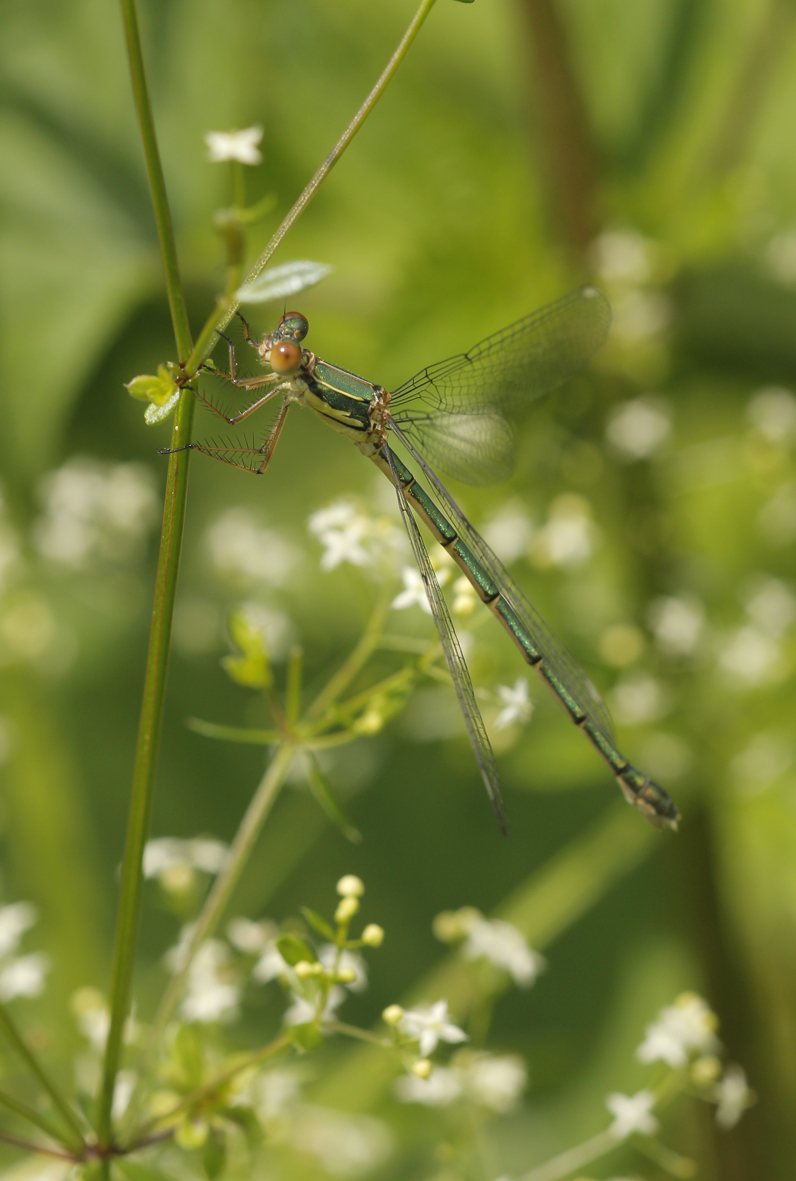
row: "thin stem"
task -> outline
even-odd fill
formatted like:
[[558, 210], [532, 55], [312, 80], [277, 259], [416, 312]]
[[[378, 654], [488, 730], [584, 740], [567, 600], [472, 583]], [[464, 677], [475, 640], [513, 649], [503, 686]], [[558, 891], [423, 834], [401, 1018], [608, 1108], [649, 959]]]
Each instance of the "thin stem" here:
[[[394, 53], [371, 91], [351, 121], [275, 232], [268, 244], [253, 266], [244, 282], [250, 282], [263, 270], [293, 224], [306, 207], [325, 178], [347, 147], [370, 113], [400, 64], [434, 4], [436, 0], [422, 0], [421, 4]], [[212, 328], [205, 325], [186, 366], [187, 372], [193, 376], [201, 362], [210, 352], [215, 341], [215, 331], [224, 328], [236, 311], [238, 303], [230, 302]]]
[[60, 1159], [71, 1161], [77, 1159], [72, 1154], [29, 1141], [15, 1136], [4, 1131], [0, 1131], [0, 1142], [6, 1143], [21, 1149], [32, 1153], [41, 1154]]
[[191, 1092], [165, 1114], [153, 1118], [136, 1130], [134, 1140], [125, 1151], [130, 1151], [142, 1146], [151, 1130], [159, 1124], [170, 1120], [177, 1115], [212, 1095], [238, 1075], [263, 1062], [290, 1047], [291, 1041], [289, 1034], [284, 1034], [260, 1050], [238, 1060], [233, 1067]]
[[[188, 458], [191, 452], [178, 450], [190, 441], [195, 399], [191, 391], [184, 391], [177, 410], [171, 446], [177, 453], [171, 455], [168, 470], [161, 543], [125, 848], [123, 857], [110, 993], [110, 1026], [106, 1045], [98, 1115], [99, 1146], [108, 1147], [111, 1141], [111, 1113], [116, 1076], [120, 1065], [123, 1030], [128, 1007], [135, 945], [139, 921], [143, 881], [142, 858], [150, 820], [155, 771], [161, 731], [171, 629], [187, 496]], [[134, 0], [120, 0], [136, 109], [140, 126], [177, 351], [182, 363], [191, 351], [191, 336], [180, 278], [173, 230], [146, 81]]]
[[304, 720], [309, 722], [319, 717], [339, 696], [344, 691], [378, 646], [383, 629], [389, 610], [386, 593], [384, 594], [374, 610], [358, 643], [344, 663], [309, 707]]
[[228, 861], [209, 892], [194, 928], [190, 943], [186, 949], [182, 968], [171, 980], [161, 1002], [151, 1030], [147, 1053], [160, 1043], [167, 1023], [179, 998], [189, 966], [200, 944], [213, 933], [237, 884], [264, 822], [275, 800], [295, 753], [293, 744], [285, 744], [276, 752], [261, 781], [242, 820], [231, 846]]
[[28, 1104], [0, 1090], [0, 1103], [37, 1127], [57, 1143], [61, 1143], [63, 1139], [63, 1133], [51, 1123], [34, 1108]]
[[337, 1033], [387, 1049], [394, 1048], [394, 1043], [389, 1039], [360, 1028], [336, 1021], [323, 1021], [322, 1026], [323, 1030], [330, 1032]]
[[[79, 1156], [84, 1152], [86, 1145], [81, 1127], [74, 1112], [55, 1084], [46, 1073], [21, 1036], [4, 1005], [0, 1004], [0, 1026], [11, 1044], [36, 1078], [42, 1088], [48, 1095], [75, 1137], [70, 1144]], [[61, 1136], [55, 1135], [55, 1139], [62, 1140]], [[51, 1131], [43, 1128], [51, 1135]]]
[[616, 1137], [605, 1131], [551, 1159], [540, 1166], [522, 1175], [517, 1181], [562, 1181], [572, 1173], [604, 1155], [620, 1143]]

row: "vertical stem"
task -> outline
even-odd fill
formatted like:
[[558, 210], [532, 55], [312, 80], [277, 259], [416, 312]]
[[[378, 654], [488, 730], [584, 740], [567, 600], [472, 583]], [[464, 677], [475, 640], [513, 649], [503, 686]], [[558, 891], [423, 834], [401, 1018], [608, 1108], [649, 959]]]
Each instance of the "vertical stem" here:
[[[123, 1031], [129, 1003], [133, 962], [141, 906], [143, 849], [149, 829], [156, 762], [159, 746], [173, 612], [186, 503], [189, 451], [171, 455], [168, 472], [163, 524], [141, 714], [122, 871], [110, 993], [110, 1026], [105, 1052], [98, 1116], [99, 1145], [106, 1148], [112, 1141], [111, 1115], [115, 1082], [120, 1063]], [[135, 10], [134, 0], [120, 0], [136, 107], [141, 133], [178, 355], [183, 362], [191, 350], [191, 336], [179, 274], [175, 241], [148, 93]], [[171, 445], [175, 449], [189, 442], [195, 402], [192, 391], [185, 390], [178, 405]]]

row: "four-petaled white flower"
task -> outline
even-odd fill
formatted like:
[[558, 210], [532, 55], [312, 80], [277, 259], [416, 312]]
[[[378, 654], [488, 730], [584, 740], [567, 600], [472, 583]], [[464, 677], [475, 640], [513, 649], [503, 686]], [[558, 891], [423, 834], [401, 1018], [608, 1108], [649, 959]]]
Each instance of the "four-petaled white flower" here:
[[674, 1004], [663, 1008], [654, 1022], [646, 1028], [644, 1040], [636, 1051], [636, 1058], [645, 1063], [662, 1060], [675, 1069], [684, 1066], [692, 1050], [707, 1053], [715, 1052], [720, 1044], [715, 1034], [716, 1018], [705, 1001], [695, 994], [687, 993], [677, 998]]
[[374, 560], [363, 543], [369, 538], [371, 522], [366, 517], [358, 513], [350, 502], [339, 502], [311, 515], [307, 525], [324, 547], [320, 565], [323, 570], [332, 570], [345, 561], [360, 567], [371, 565]]
[[515, 1055], [500, 1055], [483, 1054], [474, 1057], [467, 1065], [465, 1080], [465, 1088], [471, 1099], [479, 1105], [500, 1114], [504, 1114], [514, 1107], [527, 1082], [527, 1069], [522, 1059]]
[[231, 132], [208, 132], [203, 136], [207, 146], [210, 162], [220, 162], [231, 160], [250, 165], [255, 165], [261, 163], [262, 155], [258, 147], [263, 135], [263, 128], [257, 124], [248, 128]]
[[252, 978], [262, 984], [285, 975], [289, 970], [287, 963], [283, 958], [274, 942], [269, 942], [263, 952], [252, 972]]
[[432, 613], [426, 590], [425, 584], [419, 571], [413, 567], [404, 567], [401, 572], [404, 588], [393, 600], [391, 605], [393, 609], [403, 610], [415, 605], [419, 606], [427, 615]]
[[7, 956], [16, 950], [22, 934], [36, 922], [37, 916], [35, 907], [29, 902], [18, 902], [0, 908], [0, 956]]
[[229, 965], [229, 948], [219, 940], [210, 939], [201, 944], [192, 961], [188, 970], [186, 994], [181, 1006], [181, 1013], [185, 1020], [201, 1023], [232, 1022], [239, 1014], [240, 986], [234, 978]]
[[418, 1040], [421, 1057], [428, 1057], [436, 1048], [440, 1041], [456, 1044], [467, 1040], [467, 1035], [459, 1028], [448, 1021], [448, 1003], [443, 999], [426, 1008], [406, 1011], [399, 1024], [400, 1030], [409, 1037]]
[[730, 1064], [726, 1069], [724, 1076], [715, 1086], [714, 1096], [718, 1104], [716, 1115], [717, 1123], [726, 1130], [734, 1127], [745, 1110], [755, 1102], [755, 1093], [748, 1087], [745, 1073], [738, 1064]]
[[473, 920], [462, 948], [463, 955], [469, 959], [485, 958], [498, 967], [507, 971], [519, 986], [529, 987], [546, 965], [545, 959], [531, 948], [522, 934], [513, 924], [499, 920], [490, 920], [479, 917]]
[[636, 1132], [646, 1135], [654, 1135], [660, 1124], [652, 1112], [656, 1100], [654, 1094], [647, 1090], [641, 1090], [631, 1097], [620, 1093], [611, 1093], [606, 1100], [606, 1106], [615, 1118], [609, 1129], [609, 1133], [621, 1141]]
[[500, 730], [504, 729], [516, 721], [523, 723], [529, 720], [532, 714], [534, 706], [529, 697], [528, 684], [526, 678], [518, 678], [513, 687], [501, 685], [497, 686], [496, 691], [504, 707], [498, 715], [494, 724], [495, 729]]

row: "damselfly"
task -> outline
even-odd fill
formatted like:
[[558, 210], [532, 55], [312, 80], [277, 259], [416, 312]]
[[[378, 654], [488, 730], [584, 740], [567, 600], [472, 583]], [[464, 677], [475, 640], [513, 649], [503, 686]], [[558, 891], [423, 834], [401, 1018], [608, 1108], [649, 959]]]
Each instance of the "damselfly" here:
[[[393, 483], [403, 521], [419, 568], [475, 756], [490, 799], [505, 832], [505, 824], [496, 763], [455, 629], [414, 516], [419, 517], [456, 563], [517, 646], [526, 662], [535, 668], [614, 773], [627, 800], [654, 823], [676, 827], [679, 812], [666, 792], [629, 763], [616, 747], [609, 713], [589, 680], [548, 627], [437, 476], [434, 466], [469, 484], [486, 484], [506, 475], [513, 439], [504, 412], [542, 396], [576, 374], [606, 339], [610, 323], [610, 305], [595, 287], [586, 286], [484, 339], [472, 349], [424, 369], [392, 392], [323, 360], [302, 346], [309, 324], [301, 313], [286, 312], [273, 332], [256, 342], [243, 319], [245, 337], [270, 372], [251, 378], [238, 378], [235, 348], [229, 338], [229, 374], [214, 367], [210, 370], [245, 391], [265, 390], [247, 408], [230, 418], [199, 393], [208, 408], [234, 426], [279, 394], [283, 400], [272, 429], [262, 447], [192, 444], [187, 446], [259, 475], [267, 469], [292, 403], [307, 406], [351, 440]], [[427, 478], [431, 497], [392, 449], [390, 437], [397, 438]]]

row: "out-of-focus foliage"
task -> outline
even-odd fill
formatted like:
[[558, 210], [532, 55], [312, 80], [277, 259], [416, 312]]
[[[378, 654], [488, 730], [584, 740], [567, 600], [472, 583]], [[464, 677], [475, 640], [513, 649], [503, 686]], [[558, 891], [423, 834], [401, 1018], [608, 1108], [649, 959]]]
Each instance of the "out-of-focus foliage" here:
[[[604, 0], [479, 0], [467, 6], [440, 1], [392, 85], [275, 260], [318, 259], [335, 271], [301, 298], [315, 353], [389, 387], [588, 278], [600, 283], [614, 306], [613, 334], [592, 369], [517, 423], [518, 468], [500, 487], [458, 491], [465, 508], [608, 698], [627, 754], [670, 789], [684, 813], [680, 834], [659, 836], [619, 801], [605, 768], [540, 687], [531, 723], [492, 730], [511, 824], [509, 840], [499, 837], [446, 686], [430, 681], [384, 731], [345, 747], [321, 767], [364, 841], [352, 847], [298, 783], [280, 799], [234, 902], [235, 914], [282, 917], [322, 902], [341, 872], [359, 872], [388, 939], [372, 962], [370, 991], [349, 1002], [359, 1025], [442, 972], [429, 923], [436, 912], [465, 905], [510, 914], [549, 961], [533, 991], [507, 995], [495, 1010], [492, 1039], [529, 1065], [526, 1101], [496, 1125], [486, 1177], [519, 1173], [605, 1126], [604, 1094], [643, 1085], [632, 1051], [655, 1012], [685, 988], [708, 997], [731, 1057], [744, 1065], [759, 1103], [728, 1133], [691, 1114], [672, 1112], [667, 1134], [710, 1181], [793, 1177], [796, 1091], [796, 763], [795, 759], [796, 325], [796, 32], [790, 0], [657, 0], [643, 5]], [[33, 900], [52, 967], [45, 995], [17, 1001], [22, 1022], [69, 1082], [68, 1054], [79, 1041], [67, 1008], [76, 987], [105, 987], [146, 641], [167, 427], [148, 428], [122, 384], [175, 358], [116, 9], [96, 0], [10, 2], [3, 8], [0, 203], [3, 307], [0, 581], [2, 901]], [[293, 643], [302, 643], [309, 686], [322, 686], [356, 641], [379, 593], [376, 579], [349, 564], [320, 572], [321, 549], [306, 519], [342, 494], [394, 513], [387, 481], [322, 424], [294, 411], [265, 480], [195, 457], [153, 832], [158, 837], [231, 836], [262, 772], [262, 749], [214, 742], [185, 727], [187, 717], [264, 727], [261, 699], [221, 670], [226, 612], [242, 605], [266, 635], [277, 677]], [[193, 322], [200, 326], [225, 278], [212, 213], [232, 200], [226, 166], [207, 163], [204, 132], [263, 124], [263, 163], [246, 171], [249, 200], [274, 192], [276, 208], [249, 236], [253, 259], [377, 76], [411, 14], [402, 1], [239, 0], [150, 3], [140, 5], [155, 112]], [[317, 1062], [317, 1102], [390, 1121], [400, 1144], [378, 1176], [451, 1177], [423, 1113], [397, 1108], [364, 1051], [333, 1046]], [[522, 668], [509, 641], [489, 622], [475, 628], [468, 658], [491, 725]], [[142, 932], [138, 1009], [148, 1017], [167, 978], [160, 958], [186, 916], [152, 885]], [[266, 1007], [240, 1027], [241, 1045], [254, 1044], [274, 1017]], [[431, 623], [415, 607], [394, 628], [427, 639]], [[281, 307], [250, 310], [256, 329], [270, 328]], [[196, 437], [219, 432], [199, 411]]]

